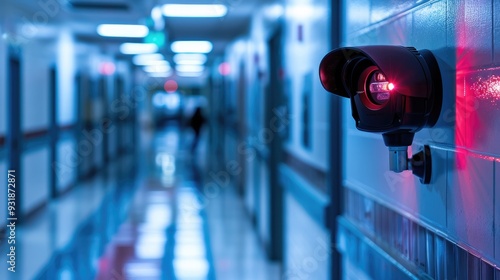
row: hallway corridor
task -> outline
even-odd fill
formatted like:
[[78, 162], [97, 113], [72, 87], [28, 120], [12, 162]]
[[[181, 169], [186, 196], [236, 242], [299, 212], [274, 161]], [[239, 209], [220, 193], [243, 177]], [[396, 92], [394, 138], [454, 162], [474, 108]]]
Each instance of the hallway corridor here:
[[500, 27], [500, 0], [216, 0], [0, 0], [0, 264], [0, 280], [406, 280], [431, 279], [500, 280]]
[[[223, 279], [278, 279], [279, 267], [267, 261], [240, 200], [232, 188], [224, 189], [212, 202], [208, 201], [204, 206], [200, 189], [200, 172], [202, 157], [192, 155], [189, 150], [190, 131], [182, 131], [174, 124], [154, 133], [143, 133], [144, 149], [137, 154], [118, 159], [107, 167], [103, 174], [81, 184], [55, 201], [17, 229], [17, 238], [24, 240], [19, 247], [20, 261], [17, 266], [24, 269], [13, 274], [6, 270], [0, 270], [0, 279], [94, 279], [99, 280], [146, 279]], [[2, 262], [6, 262], [6, 256], [2, 255]]]

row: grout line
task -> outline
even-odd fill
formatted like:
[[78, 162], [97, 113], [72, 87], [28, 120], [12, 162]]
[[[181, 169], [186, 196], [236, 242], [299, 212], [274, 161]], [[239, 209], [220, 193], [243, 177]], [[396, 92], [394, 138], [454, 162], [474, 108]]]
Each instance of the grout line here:
[[492, 46], [491, 50], [492, 60], [492, 64], [495, 64], [495, 23], [495, 10], [494, 1], [495, 0], [491, 1], [491, 8], [492, 14], [491, 18], [492, 26], [491, 34], [492, 38]]
[[[405, 16], [423, 8], [427, 6], [430, 6], [441, 1], [447, 1], [445, 0], [425, 0], [425, 1], [400, 12], [392, 15], [386, 18], [380, 20], [376, 22], [370, 23], [366, 26], [345, 35], [350, 38], [358, 36], [363, 35], [389, 23], [394, 22]], [[370, 18], [371, 16], [371, 6], [370, 8]]]
[[449, 157], [450, 152], [446, 150], [445, 169], [445, 195], [445, 227], [446, 231], [449, 231], [449, 223], [448, 218], [449, 214], [448, 209], [448, 203], [450, 191], [449, 193], [450, 186], [449, 183], [450, 176], [450, 172], [451, 166], [449, 166]]
[[496, 258], [500, 256], [496, 256], [496, 248], [497, 244], [496, 239], [496, 229], [495, 225], [496, 219], [496, 209], [495, 211], [496, 205], [496, 167], [497, 163], [495, 160], [493, 163], [493, 223], [492, 227], [493, 233], [493, 254], [494, 258]]

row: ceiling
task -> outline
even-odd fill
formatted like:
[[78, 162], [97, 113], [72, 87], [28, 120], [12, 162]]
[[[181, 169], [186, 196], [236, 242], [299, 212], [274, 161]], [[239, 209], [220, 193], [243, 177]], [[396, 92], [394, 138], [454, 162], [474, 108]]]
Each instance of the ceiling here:
[[54, 25], [54, 27], [67, 26], [71, 28], [78, 40], [97, 44], [118, 49], [118, 45], [123, 42], [130, 42], [139, 41], [135, 39], [113, 38], [112, 39], [100, 37], [96, 32], [97, 25], [104, 23], [120, 23], [137, 24], [144, 23], [151, 13], [153, 7], [167, 3], [225, 4], [228, 8], [228, 14], [222, 18], [165, 18], [165, 31], [167, 35], [167, 45], [163, 51], [167, 56], [170, 52], [168, 42], [179, 40], [210, 40], [215, 47], [209, 56], [209, 60], [215, 56], [223, 53], [227, 44], [248, 30], [252, 13], [262, 0], [249, 1], [245, 0], [195, 0], [185, 1], [179, 0], [175, 1], [157, 0], [45, 0], [41, 1], [23, 0], [2, 0], [8, 2], [16, 9], [20, 9], [29, 14], [35, 14], [42, 9], [38, 2], [45, 2], [62, 3], [51, 16], [48, 25]]

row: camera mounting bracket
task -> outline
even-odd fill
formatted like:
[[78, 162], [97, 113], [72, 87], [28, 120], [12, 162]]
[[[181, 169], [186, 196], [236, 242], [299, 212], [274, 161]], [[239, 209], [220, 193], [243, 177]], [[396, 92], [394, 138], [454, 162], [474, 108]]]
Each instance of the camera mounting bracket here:
[[399, 173], [406, 170], [411, 170], [414, 175], [420, 178], [420, 182], [424, 184], [429, 184], [430, 182], [432, 170], [432, 164], [431, 151], [429, 145], [424, 145], [422, 149], [418, 152], [414, 154], [411, 158], [408, 158], [408, 146], [401, 146], [389, 147], [389, 158], [390, 170]]

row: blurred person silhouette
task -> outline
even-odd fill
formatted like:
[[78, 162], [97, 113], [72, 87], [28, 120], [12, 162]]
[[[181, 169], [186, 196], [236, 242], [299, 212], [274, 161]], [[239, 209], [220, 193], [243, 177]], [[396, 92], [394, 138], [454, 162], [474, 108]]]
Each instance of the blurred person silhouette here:
[[203, 115], [201, 107], [197, 107], [195, 111], [191, 117], [188, 124], [193, 130], [195, 134], [193, 140], [191, 148], [191, 151], [194, 153], [196, 150], [199, 141], [201, 130], [203, 126], [206, 121], [205, 117]]

